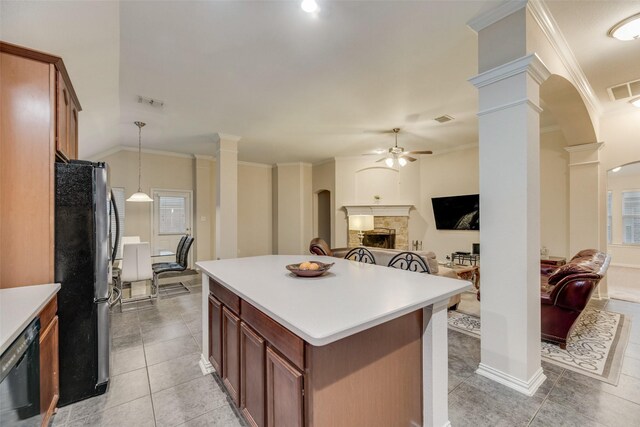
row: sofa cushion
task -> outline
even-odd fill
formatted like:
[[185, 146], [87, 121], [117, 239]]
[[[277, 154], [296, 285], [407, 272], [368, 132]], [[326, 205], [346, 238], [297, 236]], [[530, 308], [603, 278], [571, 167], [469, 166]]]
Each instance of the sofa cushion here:
[[578, 258], [591, 257], [596, 254], [600, 252], [595, 249], [585, 249], [580, 251], [570, 260], [572, 261]]

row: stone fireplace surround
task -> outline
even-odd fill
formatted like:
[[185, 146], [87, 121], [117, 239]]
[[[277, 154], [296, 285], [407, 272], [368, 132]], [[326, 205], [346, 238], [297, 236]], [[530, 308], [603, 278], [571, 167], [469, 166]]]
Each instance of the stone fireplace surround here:
[[[394, 229], [396, 234], [395, 241], [395, 249], [404, 250], [409, 250], [408, 225], [410, 211], [414, 205], [350, 205], [343, 208], [347, 211], [347, 217], [354, 215], [374, 215], [374, 225], [375, 229], [382, 228]], [[354, 247], [359, 246], [359, 240], [357, 231], [348, 230], [348, 247]]]

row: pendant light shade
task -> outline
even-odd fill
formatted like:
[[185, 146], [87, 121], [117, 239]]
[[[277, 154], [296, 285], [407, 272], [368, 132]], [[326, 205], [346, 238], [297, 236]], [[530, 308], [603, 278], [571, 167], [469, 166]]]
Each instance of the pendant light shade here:
[[146, 193], [142, 192], [141, 187], [141, 130], [146, 124], [143, 122], [137, 121], [133, 123], [139, 128], [139, 142], [138, 165], [138, 191], [130, 196], [126, 201], [129, 202], [153, 202], [153, 199], [149, 197]]

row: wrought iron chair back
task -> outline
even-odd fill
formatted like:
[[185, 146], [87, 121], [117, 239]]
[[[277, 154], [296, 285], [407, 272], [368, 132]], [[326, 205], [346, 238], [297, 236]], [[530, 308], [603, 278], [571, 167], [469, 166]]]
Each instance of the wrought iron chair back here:
[[428, 264], [417, 254], [410, 252], [401, 252], [393, 257], [389, 262], [388, 267], [396, 268], [409, 271], [431, 274]]
[[374, 256], [369, 250], [364, 247], [357, 247], [352, 249], [346, 254], [344, 258], [347, 259], [369, 264], [377, 264]]

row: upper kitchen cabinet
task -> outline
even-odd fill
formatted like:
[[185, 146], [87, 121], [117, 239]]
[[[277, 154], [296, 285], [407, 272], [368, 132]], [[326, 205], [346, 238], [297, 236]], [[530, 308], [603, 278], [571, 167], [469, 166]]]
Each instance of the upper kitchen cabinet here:
[[55, 189], [54, 162], [77, 158], [77, 140], [78, 114], [81, 108], [62, 59], [58, 57], [7, 43], [0, 42], [0, 131], [0, 287], [5, 288], [54, 282], [54, 213]]

